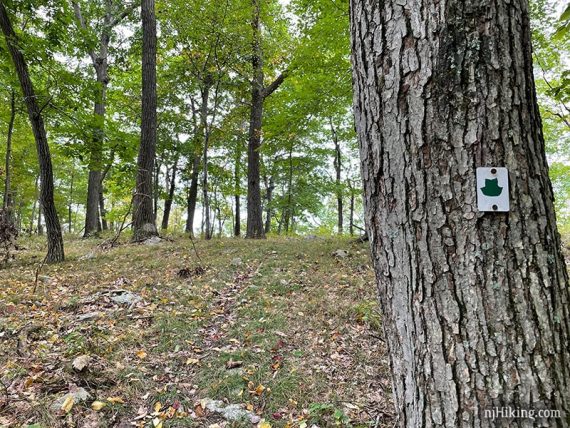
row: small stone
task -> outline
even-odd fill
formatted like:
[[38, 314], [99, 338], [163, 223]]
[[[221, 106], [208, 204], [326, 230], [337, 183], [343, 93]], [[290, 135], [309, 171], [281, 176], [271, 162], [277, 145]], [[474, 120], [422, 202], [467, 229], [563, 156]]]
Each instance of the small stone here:
[[73, 368], [78, 371], [82, 371], [85, 367], [87, 367], [90, 362], [91, 359], [89, 355], [82, 355], [75, 358], [72, 363]]
[[242, 259], [240, 257], [236, 257], [231, 260], [231, 265], [234, 266], [241, 266], [243, 263]]
[[77, 259], [80, 261], [90, 260], [95, 258], [96, 256], [95, 252], [93, 251], [92, 251]]
[[100, 318], [101, 314], [100, 312], [91, 312], [83, 314], [77, 316], [78, 321], [86, 321]]
[[159, 244], [162, 240], [161, 238], [157, 236], [153, 236], [153, 237], [147, 239], [143, 242], [145, 246], [146, 245], [155, 245]]
[[133, 293], [129, 291], [122, 290], [121, 293], [111, 297], [111, 300], [116, 303], [121, 304], [130, 305], [134, 305], [139, 302], [142, 301], [142, 298], [136, 294]]
[[69, 397], [73, 398], [73, 401], [75, 404], [83, 402], [90, 398], [90, 394], [82, 387], [79, 387], [72, 390], [58, 399], [52, 404], [51, 408], [56, 411], [60, 411], [63, 405]]
[[338, 249], [332, 253], [332, 256], [338, 258], [345, 258], [349, 255], [347, 251], [340, 249]]

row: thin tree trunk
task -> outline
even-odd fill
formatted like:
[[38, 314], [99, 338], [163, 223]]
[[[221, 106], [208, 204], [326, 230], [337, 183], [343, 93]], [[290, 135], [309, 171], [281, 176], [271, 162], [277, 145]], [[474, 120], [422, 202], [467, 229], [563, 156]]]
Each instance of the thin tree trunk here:
[[41, 237], [44, 233], [42, 221], [42, 216], [43, 208], [41, 202], [38, 206], [37, 228], [37, 234]]
[[241, 235], [241, 214], [240, 191], [240, 182], [238, 160], [236, 160], [234, 172], [234, 176], [235, 186], [234, 185], [235, 192], [234, 196], [235, 204], [234, 233], [233, 235], [237, 237]]
[[15, 92], [12, 88], [11, 92], [10, 105], [10, 117], [8, 127], [6, 145], [5, 168], [5, 180], [3, 204], [4, 210], [8, 211], [8, 217], [13, 218], [11, 211], [13, 203], [11, 188], [11, 173], [12, 175], [11, 167], [12, 145], [12, 138], [16, 114], [15, 97]]
[[137, 175], [135, 193], [133, 204], [133, 240], [138, 241], [158, 234], [154, 219], [153, 204], [153, 174], [156, 150], [157, 126], [156, 66], [156, 57], [157, 51], [155, 5], [154, 0], [141, 0], [142, 6], [141, 10], [143, 33], [142, 66], [142, 108], [141, 141], [137, 165]]
[[273, 192], [275, 187], [274, 182], [273, 176], [268, 179], [270, 180], [265, 179], [266, 185], [266, 216], [264, 230], [265, 234], [270, 233], [271, 229], [271, 224], [273, 212], [272, 206]]
[[33, 234], [34, 229], [35, 219], [37, 204], [39, 196], [39, 176], [36, 176], [35, 183], [34, 201], [32, 207], [31, 215], [30, 217], [29, 230], [28, 232], [30, 236]]
[[[370, 238], [387, 345], [389, 349], [399, 427], [444, 427], [535, 426], [535, 420], [509, 419], [502, 422], [488, 419], [495, 408], [560, 410], [562, 417], [541, 421], [538, 426], [564, 427], [570, 425], [570, 300], [567, 273], [556, 225], [552, 192], [533, 78], [528, 4], [526, 0], [504, 2], [449, 0], [420, 0], [413, 2], [350, 0], [356, 127], [359, 137], [367, 229]], [[507, 166], [510, 179], [510, 212], [477, 212], [476, 167]]]
[[167, 196], [164, 203], [164, 210], [161, 227], [162, 230], [167, 230], [169, 222], [170, 214], [174, 197], [176, 182], [176, 178], [178, 163], [178, 158], [176, 158], [173, 165], [171, 173], [169, 187], [168, 191]]
[[337, 230], [338, 234], [343, 234], [343, 205], [342, 188], [341, 190], [342, 182], [342, 161], [340, 144], [336, 130], [333, 123], [332, 118], [330, 118], [330, 124], [333, 140], [335, 146], [334, 159], [333, 163], [336, 175], [336, 179], [335, 183], [336, 187], [337, 207]]
[[349, 232], [352, 237], [354, 234], [354, 207], [355, 197], [353, 193], [351, 193], [350, 202], [349, 221]]
[[190, 234], [190, 236], [194, 236], [193, 230], [194, 224], [194, 219], [195, 211], [197, 203], [198, 187], [198, 182], [201, 156], [198, 154], [193, 158], [192, 173], [190, 187], [189, 191], [187, 209], [187, 213], [186, 232]]
[[18, 40], [8, 16], [4, 3], [0, 1], [0, 24], [18, 76], [28, 111], [29, 117], [34, 135], [38, 157], [41, 181], [41, 189], [40, 196], [46, 222], [48, 250], [46, 257], [46, 262], [51, 263], [63, 261], [64, 257], [64, 251], [62, 234], [58, 216], [54, 201], [53, 175], [51, 157], [44, 124], [41, 112], [29, 74], [28, 68], [23, 55], [18, 48]]
[[213, 83], [213, 77], [209, 74], [204, 80], [204, 87], [202, 90], [202, 99], [200, 119], [201, 121], [201, 127], [203, 134], [203, 152], [202, 156], [203, 162], [203, 176], [202, 187], [205, 218], [204, 217], [205, 225], [205, 234], [204, 238], [207, 240], [211, 240], [212, 234], [210, 228], [211, 221], [210, 220], [210, 207], [208, 191], [208, 154], [210, 130], [208, 124], [208, 106], [210, 89]]
[[156, 224], [157, 217], [158, 213], [158, 202], [160, 194], [160, 185], [159, 180], [161, 167], [157, 159], [155, 162], [155, 172], [153, 178], [153, 215], [155, 223]]
[[72, 209], [73, 199], [74, 185], [75, 173], [75, 169], [73, 168], [71, 172], [71, 176], [70, 189], [68, 197], [68, 232], [71, 233], [72, 231]]

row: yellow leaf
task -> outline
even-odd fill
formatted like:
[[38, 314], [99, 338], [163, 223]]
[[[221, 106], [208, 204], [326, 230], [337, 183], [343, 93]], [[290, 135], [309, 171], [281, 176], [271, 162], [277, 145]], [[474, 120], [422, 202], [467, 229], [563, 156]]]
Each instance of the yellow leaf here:
[[147, 357], [147, 353], [143, 350], [139, 351], [136, 354], [139, 359], [143, 359]]
[[115, 396], [111, 397], [108, 397], [107, 400], [108, 401], [115, 404], [120, 403], [120, 404], [124, 404], [124, 400], [121, 397]]
[[272, 425], [268, 422], [264, 420], [261, 420], [259, 424], [258, 423], [258, 428], [272, 428]]
[[197, 365], [201, 362], [200, 361], [199, 359], [192, 358], [188, 358], [186, 362], [186, 365]]
[[158, 411], [159, 413], [162, 407], [162, 404], [160, 402], [156, 402], [154, 406], [154, 411], [158, 413]]
[[61, 411], [62, 409], [65, 413], [69, 413], [69, 412], [72, 408], [74, 404], [74, 399], [72, 395], [70, 393], [66, 398], [64, 402], [61, 407]]
[[154, 418], [152, 422], [154, 427], [157, 428], [162, 428], [163, 426], [163, 421], [158, 418]]
[[262, 385], [260, 383], [260, 386], [259, 384], [255, 390], [255, 392], [257, 395], [261, 395], [266, 388]]
[[107, 404], [101, 401], [94, 401], [91, 405], [92, 409], [95, 411], [99, 411]]

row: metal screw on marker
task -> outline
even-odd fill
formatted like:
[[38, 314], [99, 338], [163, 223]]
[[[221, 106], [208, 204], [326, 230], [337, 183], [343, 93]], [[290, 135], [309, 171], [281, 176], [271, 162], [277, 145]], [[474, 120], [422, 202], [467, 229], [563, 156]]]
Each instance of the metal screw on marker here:
[[491, 174], [495, 175], [497, 172], [498, 171], [494, 168], [491, 169]]
[[492, 209], [495, 211], [499, 210], [498, 209], [498, 206], [496, 205], [492, 205]]

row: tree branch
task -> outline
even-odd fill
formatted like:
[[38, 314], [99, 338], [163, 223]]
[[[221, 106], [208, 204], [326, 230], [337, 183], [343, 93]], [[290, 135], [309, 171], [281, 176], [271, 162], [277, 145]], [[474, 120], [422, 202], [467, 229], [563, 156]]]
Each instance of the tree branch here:
[[110, 22], [109, 27], [109, 28], [113, 28], [117, 25], [139, 6], [139, 4], [140, 3], [136, 2], [128, 6]]
[[288, 76], [289, 72], [290, 71], [286, 70], [278, 76], [271, 84], [263, 89], [263, 98], [265, 98], [269, 96], [276, 90], [277, 90], [284, 81], [287, 76]]

